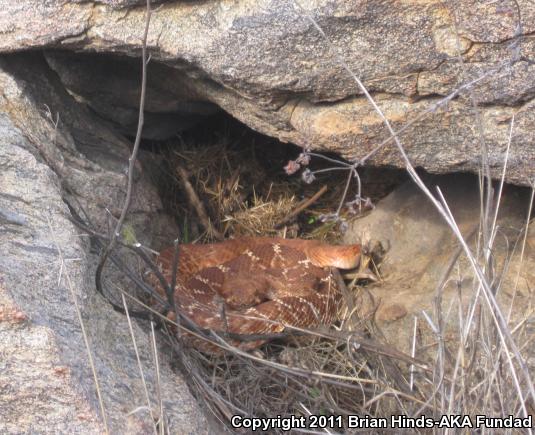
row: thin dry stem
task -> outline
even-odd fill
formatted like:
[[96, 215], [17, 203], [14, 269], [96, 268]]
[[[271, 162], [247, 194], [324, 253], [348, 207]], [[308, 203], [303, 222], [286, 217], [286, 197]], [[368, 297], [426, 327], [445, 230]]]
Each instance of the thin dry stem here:
[[63, 253], [55, 236], [55, 232], [48, 217], [47, 218], [47, 222], [50, 232], [53, 236], [54, 243], [58, 253], [58, 257], [61, 263], [61, 269], [64, 273], [69, 291], [72, 298], [74, 307], [80, 326], [92, 374], [99, 403], [102, 419], [106, 433], [109, 434], [109, 430], [105, 408], [97, 373], [84, 323], [78, 303], [72, 281], [68, 269], [65, 264]]

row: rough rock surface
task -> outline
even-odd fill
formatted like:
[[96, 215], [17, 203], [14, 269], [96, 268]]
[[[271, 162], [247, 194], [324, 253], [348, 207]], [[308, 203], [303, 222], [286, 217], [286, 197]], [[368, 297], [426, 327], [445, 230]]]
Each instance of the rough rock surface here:
[[[114, 311], [94, 289], [95, 254], [91, 253], [88, 241], [67, 218], [69, 211], [64, 199], [76, 205], [75, 199], [86, 208], [95, 222], [106, 223], [106, 208], [115, 215], [124, 197], [125, 176], [124, 169], [128, 148], [121, 138], [96, 122], [85, 108], [68, 95], [40, 55], [9, 55], [0, 60], [0, 222], [0, 395], [0, 433], [103, 433], [104, 427], [86, 347], [74, 302], [79, 306], [99, 383], [110, 433], [152, 433], [154, 426], [145, 408], [147, 403], [129, 330], [125, 316]], [[183, 380], [170, 369], [167, 352], [162, 352], [160, 359], [162, 405], [172, 433], [203, 433], [207, 431], [206, 421]], [[141, 170], [135, 184], [135, 200], [129, 221], [143, 243], [157, 243], [157, 237], [169, 237], [169, 220], [161, 212], [158, 196]], [[158, 410], [156, 373], [149, 336], [135, 323], [133, 328], [153, 410]]]
[[[164, 1], [153, 15], [149, 36], [150, 59], [172, 67], [166, 87], [172, 95], [183, 88], [185, 80], [204, 99], [214, 103], [256, 130], [300, 145], [339, 152], [349, 159], [361, 159], [389, 136], [382, 122], [309, 19], [313, 18], [332, 42], [338, 54], [363, 81], [396, 129], [414, 164], [433, 172], [478, 171], [484, 142], [489, 147], [489, 160], [493, 176], [499, 176], [503, 162], [511, 119], [515, 116], [507, 178], [512, 183], [531, 184], [535, 174], [535, 144], [532, 132], [535, 125], [534, 47], [535, 7], [531, 1], [480, 2], [469, 0], [442, 1], [430, 0], [416, 2], [323, 0], [300, 2], [289, 0], [238, 1], [225, 0], [216, 2]], [[6, 2], [0, 13], [0, 51], [9, 52], [33, 48], [49, 48], [139, 56], [145, 9], [140, 1], [103, 0], [95, 2], [60, 0], [49, 1], [27, 0], [23, 2]], [[372, 156], [369, 162], [376, 165], [404, 166], [396, 148], [390, 143]], [[103, 88], [101, 83], [79, 78], [91, 95]], [[442, 99], [458, 89], [462, 90], [446, 101]]]
[[[391, 341], [410, 353], [414, 318], [418, 318], [421, 324], [426, 324], [422, 314], [424, 310], [433, 318], [437, 289], [459, 245], [452, 232], [430, 202], [412, 182], [407, 182], [377, 204], [377, 208], [364, 218], [356, 220], [347, 234], [346, 242], [365, 241], [379, 241], [387, 251], [380, 268], [382, 281], [367, 287], [373, 298], [363, 298], [361, 307], [363, 316], [369, 314], [376, 308], [375, 318]], [[535, 279], [535, 263], [533, 237], [533, 221], [530, 226], [524, 255], [521, 262], [521, 247], [529, 206], [529, 190], [511, 187], [504, 189], [497, 222], [498, 228], [493, 251], [496, 274], [504, 273], [499, 288], [498, 299], [506, 313], [514, 295], [513, 319], [518, 315], [525, 315], [525, 309], [533, 300], [532, 284]], [[466, 175], [462, 176], [428, 176], [425, 183], [433, 190], [439, 185], [462, 233], [466, 237], [480, 224], [478, 177]], [[447, 322], [457, 322], [456, 307], [468, 302], [478, 288], [474, 284], [474, 275], [466, 257], [463, 253], [456, 262], [442, 293], [442, 308], [444, 313], [448, 313]], [[477, 252], [477, 237], [472, 237], [469, 242], [473, 252]], [[531, 314], [530, 324], [535, 320]]]

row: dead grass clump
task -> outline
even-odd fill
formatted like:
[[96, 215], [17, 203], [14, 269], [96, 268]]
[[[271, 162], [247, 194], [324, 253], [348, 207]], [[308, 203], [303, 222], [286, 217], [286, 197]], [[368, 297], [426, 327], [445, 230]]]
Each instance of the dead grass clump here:
[[277, 224], [283, 220], [296, 207], [297, 203], [295, 196], [288, 193], [290, 192], [281, 192], [272, 196], [276, 197], [272, 200], [269, 194], [266, 198], [260, 197], [254, 194], [250, 204], [241, 204], [239, 208], [233, 212], [226, 215], [222, 220], [225, 229], [225, 233], [237, 236], [275, 236], [280, 235], [281, 231], [276, 229]]
[[[276, 142], [260, 143], [257, 137], [209, 136], [194, 133], [168, 144], [163, 165], [159, 165], [169, 177], [162, 189], [162, 196], [169, 210], [179, 221], [183, 239], [187, 242], [195, 240], [210, 241], [221, 238], [258, 235], [315, 238], [336, 242], [340, 234], [337, 222], [326, 221], [321, 218], [336, 209], [344, 192], [347, 176], [345, 171], [321, 172], [326, 164], [320, 159], [314, 160], [313, 167], [319, 171], [313, 184], [303, 183], [299, 174], [289, 176], [283, 171], [284, 162], [294, 157], [298, 150]], [[370, 190], [375, 192], [374, 200], [383, 196], [400, 180], [398, 174], [380, 179], [367, 172], [361, 176], [370, 186]], [[356, 186], [352, 182], [347, 196], [349, 202], [356, 193]], [[347, 221], [355, 218], [344, 209], [340, 215]], [[299, 206], [317, 195], [320, 189], [322, 194], [300, 210]], [[188, 189], [194, 192], [194, 198], [188, 193]], [[184, 183], [189, 183], [191, 188], [186, 187]], [[299, 213], [292, 214], [297, 209]]]

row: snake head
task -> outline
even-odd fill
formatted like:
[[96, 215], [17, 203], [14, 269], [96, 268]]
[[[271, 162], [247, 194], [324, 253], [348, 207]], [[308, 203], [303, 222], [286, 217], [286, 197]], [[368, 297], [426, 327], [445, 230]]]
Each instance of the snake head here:
[[320, 244], [311, 248], [307, 254], [314, 265], [322, 267], [334, 267], [342, 269], [352, 269], [357, 267], [360, 263], [361, 251], [361, 245], [356, 244], [352, 245], [332, 245]]

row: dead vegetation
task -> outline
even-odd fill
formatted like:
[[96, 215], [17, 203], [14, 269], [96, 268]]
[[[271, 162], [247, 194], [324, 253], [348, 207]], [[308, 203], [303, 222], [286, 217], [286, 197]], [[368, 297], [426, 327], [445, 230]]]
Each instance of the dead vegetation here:
[[[201, 129], [195, 130], [164, 145], [158, 144], [159, 152], [164, 154], [157, 163], [164, 176], [156, 182], [169, 212], [177, 218], [183, 242], [195, 241], [209, 242], [222, 238], [245, 236], [281, 236], [322, 239], [328, 241], [337, 241], [340, 235], [338, 222], [321, 220], [337, 207], [343, 192], [347, 176], [345, 171], [321, 172], [330, 166], [318, 158], [312, 163], [314, 170], [319, 171], [313, 184], [304, 183], [300, 173], [289, 176], [284, 172], [284, 164], [299, 153], [299, 148], [282, 144], [268, 138], [260, 137], [236, 122], [223, 117], [215, 121], [213, 132], [206, 132]], [[400, 170], [364, 170], [361, 176], [373, 203], [385, 195], [396, 185], [406, 178]], [[342, 219], [350, 221], [358, 216], [345, 207], [341, 211]], [[357, 183], [351, 183], [347, 197], [349, 202], [356, 194]], [[188, 183], [194, 194], [188, 193]]]

